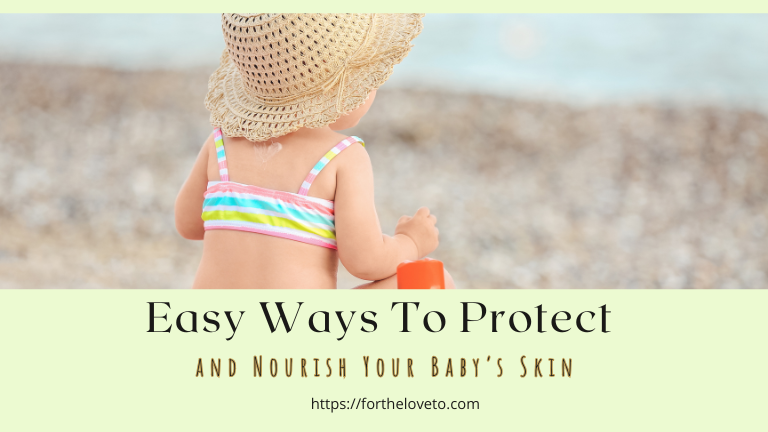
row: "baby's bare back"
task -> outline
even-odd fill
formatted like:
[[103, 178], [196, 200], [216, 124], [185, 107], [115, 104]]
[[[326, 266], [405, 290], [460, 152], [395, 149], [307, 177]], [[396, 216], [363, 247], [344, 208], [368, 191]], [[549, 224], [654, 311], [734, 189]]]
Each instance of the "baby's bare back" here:
[[[256, 233], [231, 230], [209, 230], [205, 232], [203, 256], [195, 279], [194, 288], [221, 288], [228, 289], [249, 288], [280, 289], [303, 288], [336, 289], [338, 258], [336, 250], [292, 240]], [[297, 193], [307, 175], [319, 160], [345, 136], [325, 128], [316, 130], [304, 129], [265, 143], [254, 143], [242, 138], [223, 138], [230, 181], [278, 191]], [[338, 157], [329, 162], [312, 183], [308, 196], [333, 201], [335, 197], [336, 183], [336, 166], [344, 158]], [[210, 146], [207, 169], [209, 182], [219, 180], [219, 167], [214, 146]]]
[[229, 230], [211, 230], [205, 233], [203, 256], [192, 288], [226, 289], [335, 289], [337, 283], [338, 257], [335, 250], [281, 238], [254, 233]]

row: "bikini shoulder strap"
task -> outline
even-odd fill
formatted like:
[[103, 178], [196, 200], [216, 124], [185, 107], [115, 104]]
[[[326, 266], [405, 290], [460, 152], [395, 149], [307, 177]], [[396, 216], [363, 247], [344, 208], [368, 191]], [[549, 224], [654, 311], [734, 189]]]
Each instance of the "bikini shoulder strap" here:
[[220, 181], [229, 181], [229, 177], [227, 164], [226, 157], [223, 140], [223, 135], [221, 129], [217, 128], [214, 132], [214, 137], [216, 150], [219, 169], [220, 177]]
[[323, 168], [337, 155], [342, 151], [358, 141], [362, 146], [366, 146], [363, 140], [356, 136], [352, 136], [344, 139], [335, 146], [323, 156], [309, 173], [302, 184], [298, 194], [301, 195], [307, 195], [314, 180]]

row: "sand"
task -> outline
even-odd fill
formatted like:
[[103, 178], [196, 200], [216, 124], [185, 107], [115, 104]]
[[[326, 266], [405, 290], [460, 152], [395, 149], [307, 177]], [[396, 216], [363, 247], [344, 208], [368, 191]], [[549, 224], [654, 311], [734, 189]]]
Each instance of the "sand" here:
[[[768, 288], [768, 116], [741, 108], [654, 103], [609, 104], [582, 106], [557, 102], [388, 89], [384, 86], [368, 116], [350, 133], [364, 138], [374, 165], [377, 207], [384, 232], [392, 233], [397, 219], [425, 204], [438, 216], [442, 242], [433, 257], [442, 260], [461, 288]], [[182, 240], [174, 230], [172, 203], [210, 129], [203, 101], [207, 83], [206, 72], [123, 72], [94, 68], [0, 64], [0, 186], [0, 288], [189, 288], [201, 253], [201, 243]], [[357, 281], [342, 270], [339, 287], [348, 288]]]

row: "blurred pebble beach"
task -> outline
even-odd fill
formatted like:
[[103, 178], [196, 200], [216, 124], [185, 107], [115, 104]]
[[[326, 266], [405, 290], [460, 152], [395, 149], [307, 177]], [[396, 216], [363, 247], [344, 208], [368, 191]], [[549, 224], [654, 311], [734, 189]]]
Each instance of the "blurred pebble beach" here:
[[[391, 234], [398, 218], [426, 204], [438, 218], [442, 242], [433, 257], [442, 260], [460, 288], [766, 288], [768, 284], [768, 117], [762, 111], [718, 105], [659, 102], [572, 104], [541, 99], [485, 96], [429, 90], [417, 91], [383, 86], [371, 110], [358, 127], [346, 133], [363, 137], [374, 164], [377, 208], [384, 232]], [[96, 67], [0, 63], [0, 186], [0, 288], [190, 288], [203, 244], [184, 240], [174, 231], [173, 200], [211, 129], [203, 102], [209, 74], [202, 71], [122, 71]], [[358, 281], [342, 270], [338, 283], [342, 289], [354, 286]]]

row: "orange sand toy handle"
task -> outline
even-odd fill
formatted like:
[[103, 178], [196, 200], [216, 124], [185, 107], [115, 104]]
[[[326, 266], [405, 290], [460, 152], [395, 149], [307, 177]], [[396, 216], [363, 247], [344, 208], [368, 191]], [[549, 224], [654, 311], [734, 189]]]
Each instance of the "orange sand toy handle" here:
[[445, 289], [444, 272], [443, 262], [437, 260], [427, 258], [415, 261], [406, 261], [398, 265], [397, 270], [397, 281], [398, 289]]

